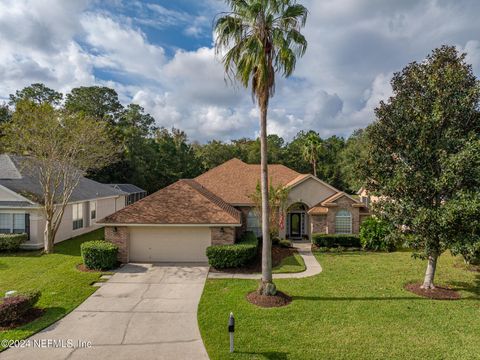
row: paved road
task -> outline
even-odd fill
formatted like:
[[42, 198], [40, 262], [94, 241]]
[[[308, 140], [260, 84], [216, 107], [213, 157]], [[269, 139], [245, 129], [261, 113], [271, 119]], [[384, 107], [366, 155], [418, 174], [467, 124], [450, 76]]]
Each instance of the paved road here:
[[52, 346], [45, 348], [12, 348], [0, 354], [1, 359], [108, 359], [120, 360], [125, 359], [209, 359], [199, 333], [197, 319], [197, 309], [208, 272], [208, 267], [195, 265], [137, 264], [128, 264], [120, 270], [74, 311], [48, 328], [30, 338], [31, 341], [41, 339], [72, 340], [75, 345], [79, 341], [92, 341], [92, 348], [56, 348]]

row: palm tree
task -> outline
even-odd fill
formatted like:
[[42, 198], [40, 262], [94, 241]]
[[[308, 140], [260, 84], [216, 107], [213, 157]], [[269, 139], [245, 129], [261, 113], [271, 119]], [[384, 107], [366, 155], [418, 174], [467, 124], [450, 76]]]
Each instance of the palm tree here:
[[302, 152], [304, 160], [311, 164], [313, 168], [313, 172], [314, 176], [317, 176], [317, 171], [316, 166], [319, 159], [322, 144], [320, 139], [317, 133], [310, 131], [307, 135], [304, 142]]
[[274, 95], [275, 85], [275, 74], [279, 72], [286, 77], [290, 76], [294, 70], [297, 58], [305, 53], [307, 46], [307, 41], [300, 31], [305, 24], [307, 16], [307, 9], [293, 0], [225, 0], [231, 11], [222, 14], [215, 22], [216, 42], [215, 46], [217, 55], [221, 55], [227, 76], [238, 81], [246, 88], [251, 87], [252, 99], [257, 101], [260, 110], [261, 172], [262, 218], [262, 279], [259, 292], [265, 295], [275, 295], [276, 289], [272, 279], [271, 250], [271, 241], [269, 233], [268, 182], [267, 151], [267, 131], [266, 127], [268, 106], [270, 98]]

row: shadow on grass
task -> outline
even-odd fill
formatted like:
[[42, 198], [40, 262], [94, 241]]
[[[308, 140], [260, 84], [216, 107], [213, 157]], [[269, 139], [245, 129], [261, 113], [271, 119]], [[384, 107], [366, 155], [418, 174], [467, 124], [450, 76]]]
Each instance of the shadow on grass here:
[[239, 354], [252, 355], [263, 356], [265, 359], [270, 360], [284, 360], [288, 359], [288, 353], [282, 352], [278, 352], [274, 351], [270, 352], [241, 352], [235, 351], [235, 353]]
[[292, 300], [320, 301], [370, 301], [385, 300], [389, 301], [408, 300], [408, 301], [415, 300], [429, 300], [428, 298], [424, 298], [419, 296], [391, 297], [332, 297], [324, 296], [326, 297], [314, 296], [292, 296]]
[[450, 281], [449, 284], [450, 285], [455, 289], [453, 290], [468, 292], [477, 296], [477, 297], [480, 296], [480, 275], [476, 275], [476, 279], [474, 284], [466, 282], [458, 281]]
[[0, 256], [4, 258], [19, 257], [39, 257], [42, 255], [42, 251], [36, 250], [20, 250], [22, 251], [14, 252], [4, 252], [0, 253]]

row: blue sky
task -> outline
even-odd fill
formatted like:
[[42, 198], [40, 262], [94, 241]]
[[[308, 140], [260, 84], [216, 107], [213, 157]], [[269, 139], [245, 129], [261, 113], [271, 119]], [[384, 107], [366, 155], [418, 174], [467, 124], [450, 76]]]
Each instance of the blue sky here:
[[[254, 138], [258, 133], [258, 112], [247, 90], [226, 85], [222, 67], [212, 48], [212, 22], [215, 15], [226, 8], [222, 0], [131, 1], [123, 0], [0, 0], [0, 102], [16, 90], [35, 82], [40, 82], [65, 93], [76, 86], [103, 85], [115, 88], [123, 103], [137, 102], [154, 116], [159, 126], [184, 129], [191, 139], [204, 142], [214, 138], [228, 140], [245, 136]], [[476, 0], [303, 0], [309, 11], [309, 18], [304, 32], [309, 44], [306, 55], [298, 63], [294, 76], [288, 80], [278, 79], [276, 95], [271, 103], [269, 115], [269, 130], [289, 140], [300, 130], [314, 129], [324, 136], [336, 135], [347, 136], [356, 128], [364, 127], [374, 119], [373, 111], [380, 101], [391, 95], [389, 82], [393, 74], [411, 61], [421, 60], [434, 48], [444, 44], [450, 44], [467, 53], [467, 61], [472, 64], [476, 75], [480, 73], [480, 2]]]

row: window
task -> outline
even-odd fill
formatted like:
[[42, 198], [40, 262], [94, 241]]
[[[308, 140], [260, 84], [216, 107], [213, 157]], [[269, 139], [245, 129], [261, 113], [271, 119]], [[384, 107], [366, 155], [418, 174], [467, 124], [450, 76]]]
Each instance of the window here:
[[90, 219], [94, 220], [95, 218], [96, 220], [96, 201], [92, 201], [91, 203], [90, 201]]
[[83, 228], [83, 204], [81, 203], [77, 203], [79, 204], [73, 204], [72, 207], [73, 231], [80, 228]]
[[29, 216], [24, 213], [0, 213], [0, 233], [26, 233], [27, 224], [26, 223], [26, 217]]
[[347, 210], [343, 209], [339, 211], [338, 211], [335, 218], [335, 232], [338, 234], [351, 234], [352, 232], [352, 216], [350, 212]]
[[247, 216], [247, 231], [252, 231], [257, 237], [261, 235], [261, 229], [259, 219], [255, 212], [252, 210], [250, 210]]

